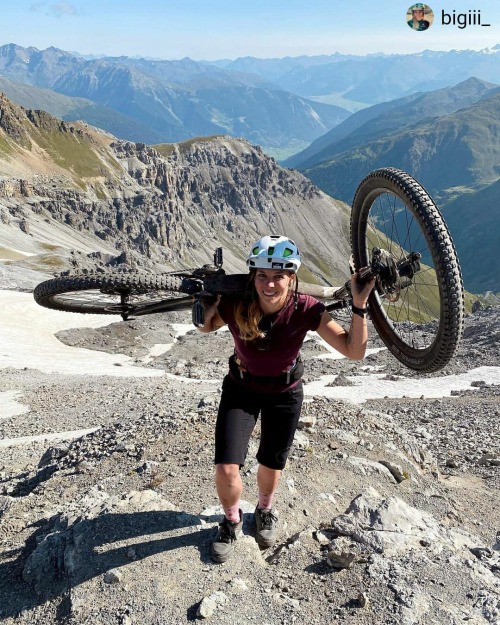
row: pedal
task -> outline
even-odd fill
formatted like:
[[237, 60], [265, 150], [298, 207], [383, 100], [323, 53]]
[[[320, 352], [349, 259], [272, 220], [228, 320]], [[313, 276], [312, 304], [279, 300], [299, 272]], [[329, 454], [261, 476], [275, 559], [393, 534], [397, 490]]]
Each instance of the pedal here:
[[202, 327], [205, 322], [205, 308], [201, 300], [197, 298], [194, 302], [192, 308], [192, 320], [193, 324], [197, 327]]

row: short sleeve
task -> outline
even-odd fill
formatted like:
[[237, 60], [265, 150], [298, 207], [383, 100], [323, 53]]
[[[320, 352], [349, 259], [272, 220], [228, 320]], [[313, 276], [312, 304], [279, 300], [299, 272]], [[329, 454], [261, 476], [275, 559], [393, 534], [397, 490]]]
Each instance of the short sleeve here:
[[235, 301], [231, 297], [222, 295], [218, 305], [218, 312], [223, 321], [228, 325], [234, 318]]
[[320, 325], [322, 316], [325, 310], [326, 310], [325, 305], [321, 302], [312, 298], [312, 305], [308, 309], [309, 329], [312, 331], [316, 331]]

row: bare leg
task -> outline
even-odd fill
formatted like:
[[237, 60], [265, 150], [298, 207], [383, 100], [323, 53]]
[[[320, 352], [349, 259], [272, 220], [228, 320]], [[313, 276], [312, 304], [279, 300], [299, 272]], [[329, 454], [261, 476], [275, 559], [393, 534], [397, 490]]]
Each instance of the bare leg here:
[[235, 464], [215, 464], [216, 478], [216, 486], [218, 495], [223, 508], [226, 510], [238, 505], [242, 494], [243, 486], [239, 470], [239, 465]]
[[[266, 502], [265, 508], [270, 508], [272, 505], [272, 501], [275, 491], [276, 493], [281, 476], [281, 470], [271, 469], [260, 464], [259, 465], [257, 475], [257, 480], [259, 491], [259, 500], [265, 500]], [[262, 504], [262, 501], [258, 502]]]

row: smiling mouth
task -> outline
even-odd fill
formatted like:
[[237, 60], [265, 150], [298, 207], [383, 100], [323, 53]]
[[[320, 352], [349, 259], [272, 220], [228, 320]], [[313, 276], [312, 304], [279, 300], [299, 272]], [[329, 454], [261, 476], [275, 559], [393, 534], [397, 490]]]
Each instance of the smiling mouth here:
[[269, 297], [276, 296], [277, 294], [277, 292], [266, 292], [264, 291], [262, 292], [264, 296]]

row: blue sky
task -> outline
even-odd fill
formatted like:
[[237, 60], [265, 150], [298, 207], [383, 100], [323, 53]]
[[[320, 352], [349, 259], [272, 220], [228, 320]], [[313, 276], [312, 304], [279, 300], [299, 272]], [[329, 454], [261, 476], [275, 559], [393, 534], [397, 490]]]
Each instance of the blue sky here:
[[[197, 60], [256, 56], [262, 58], [324, 54], [412, 53], [424, 50], [479, 49], [500, 44], [500, 0], [426, 0], [436, 16], [431, 28], [424, 32], [413, 32], [405, 23], [406, 10], [413, 0], [243, 0], [29, 0], [1, 0], [1, 45], [11, 43], [43, 49], [51, 46], [84, 54], [124, 55], [176, 59], [188, 56]], [[487, 26], [469, 25], [463, 29], [441, 23], [442, 11], [450, 15], [470, 12], [473, 8]]]

